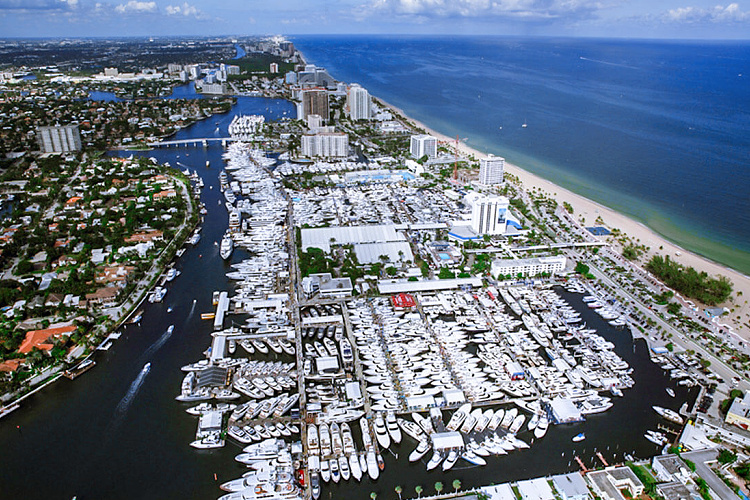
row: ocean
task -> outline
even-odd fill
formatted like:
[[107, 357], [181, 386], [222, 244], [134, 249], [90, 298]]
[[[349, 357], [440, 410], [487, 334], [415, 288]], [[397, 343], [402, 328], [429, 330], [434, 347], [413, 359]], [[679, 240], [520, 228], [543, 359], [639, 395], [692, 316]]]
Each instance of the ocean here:
[[404, 110], [406, 114], [451, 137], [457, 136], [480, 151], [503, 156], [511, 163], [638, 220], [680, 246], [750, 275], [750, 66], [750, 43], [495, 37], [337, 36], [299, 36], [291, 38], [308, 62], [326, 68], [335, 79], [360, 83], [374, 95]]

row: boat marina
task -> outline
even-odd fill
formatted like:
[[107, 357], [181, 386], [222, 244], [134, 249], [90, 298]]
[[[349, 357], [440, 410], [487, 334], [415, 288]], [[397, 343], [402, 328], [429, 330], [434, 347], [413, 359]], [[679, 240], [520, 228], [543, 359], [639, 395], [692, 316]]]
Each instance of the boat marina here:
[[[191, 233], [172, 266], [156, 281], [153, 299], [134, 308], [133, 321], [105, 340], [95, 354], [99, 367], [67, 386], [65, 396], [88, 400], [99, 385], [114, 399], [112, 417], [101, 423], [84, 410], [59, 423], [79, 437], [82, 420], [123, 444], [116, 452], [108, 443], [86, 445], [114, 457], [111, 465], [135, 483], [146, 477], [159, 498], [173, 498], [172, 485], [159, 482], [173, 466], [185, 469], [184, 487], [196, 498], [362, 498], [371, 492], [393, 496], [394, 486], [403, 486], [405, 498], [413, 496], [414, 486], [460, 480], [467, 489], [495, 482], [580, 470], [658, 453], [674, 442], [682, 427], [666, 409], [685, 420], [695, 411], [682, 405], [695, 399], [701, 376], [689, 360], [669, 352], [653, 351], [639, 338], [622, 307], [608, 294], [570, 276], [497, 281], [489, 277], [430, 279], [419, 274], [416, 257], [438, 271], [442, 264], [461, 260], [461, 245], [447, 240], [447, 217], [467, 217], [466, 209], [448, 194], [402, 182], [359, 182], [379, 167], [374, 160], [292, 162], [291, 154], [270, 155], [255, 142], [190, 148], [185, 164], [205, 222]], [[338, 260], [333, 275], [300, 265], [319, 248], [327, 259]], [[176, 164], [174, 155], [185, 155], [187, 148], [144, 152]], [[349, 278], [339, 269], [355, 259], [364, 276]], [[311, 173], [320, 180], [309, 188], [290, 182]], [[411, 277], [393, 280], [385, 270], [392, 265]], [[114, 497], [108, 483], [92, 496]], [[119, 458], [127, 454], [140, 460], [136, 466]], [[152, 423], [170, 421], [169, 433]], [[190, 133], [203, 137], [199, 123]], [[23, 429], [24, 439], [31, 439], [34, 431]], [[147, 360], [151, 376], [142, 375]]]
[[[611, 408], [636, 385], [632, 366], [616, 353], [615, 345], [584, 321], [581, 306], [595, 313], [614, 330], [628, 324], [624, 318], [584, 282], [497, 285], [402, 292], [373, 297], [353, 297], [350, 279], [339, 279], [332, 290], [299, 278], [292, 260], [297, 248], [295, 226], [326, 210], [308, 209], [282, 186], [284, 168], [270, 169], [274, 162], [242, 142], [230, 143], [223, 157], [227, 167], [218, 174], [223, 201], [227, 226], [220, 246], [231, 288], [213, 292], [214, 312], [200, 315], [213, 320], [214, 330], [204, 356], [183, 366], [183, 384], [177, 398], [198, 420], [193, 448], [218, 448], [230, 440], [249, 449], [236, 456], [236, 462], [253, 470], [243, 476], [239, 467], [225, 498], [262, 490], [280, 492], [278, 498], [319, 497], [326, 490], [350, 482], [381, 481], [391, 473], [387, 464], [399, 459], [422, 466], [425, 473], [443, 474], [453, 469], [481, 468], [515, 454], [529, 453], [558, 426], [582, 425]], [[667, 443], [651, 431], [643, 436], [647, 442]], [[363, 210], [358, 214], [371, 222], [378, 210]], [[673, 409], [658, 413], [674, 423]], [[581, 443], [586, 434], [578, 432], [571, 441]]]

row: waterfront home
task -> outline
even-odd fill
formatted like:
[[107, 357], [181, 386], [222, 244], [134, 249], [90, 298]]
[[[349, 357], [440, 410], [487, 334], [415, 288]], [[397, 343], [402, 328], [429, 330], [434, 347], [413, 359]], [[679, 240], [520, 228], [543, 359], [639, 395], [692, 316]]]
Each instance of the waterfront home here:
[[68, 336], [76, 330], [76, 326], [72, 325], [63, 326], [29, 331], [26, 335], [24, 340], [18, 350], [19, 353], [25, 354], [29, 353], [32, 349], [36, 348], [43, 351], [49, 351], [54, 347], [49, 339], [56, 339], [64, 336]]

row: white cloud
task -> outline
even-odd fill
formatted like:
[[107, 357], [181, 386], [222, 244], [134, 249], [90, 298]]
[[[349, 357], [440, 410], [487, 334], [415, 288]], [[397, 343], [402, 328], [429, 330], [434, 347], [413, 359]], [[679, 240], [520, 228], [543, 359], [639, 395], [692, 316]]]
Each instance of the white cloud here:
[[186, 2], [181, 5], [169, 5], [165, 8], [168, 15], [176, 15], [193, 16], [197, 16], [200, 12], [196, 7], [192, 6]]
[[599, 0], [372, 0], [369, 5], [365, 6], [365, 11], [369, 14], [380, 14], [387, 13], [407, 17], [428, 17], [502, 18], [533, 21], [547, 21], [557, 19], [591, 17], [593, 13], [603, 8]]
[[152, 13], [157, 12], [157, 6], [155, 1], [143, 1], [131, 0], [125, 4], [120, 4], [115, 7], [115, 12], [120, 14], [137, 13]]
[[718, 4], [712, 8], [705, 8], [689, 6], [669, 10], [662, 15], [662, 19], [668, 22], [685, 23], [738, 23], [750, 21], [750, 12], [743, 12], [737, 3], [731, 3], [725, 7]]

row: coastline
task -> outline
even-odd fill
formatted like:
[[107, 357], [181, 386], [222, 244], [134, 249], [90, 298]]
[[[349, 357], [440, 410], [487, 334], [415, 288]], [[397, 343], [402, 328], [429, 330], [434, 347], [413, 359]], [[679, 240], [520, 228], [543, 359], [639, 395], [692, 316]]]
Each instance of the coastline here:
[[[732, 332], [744, 340], [750, 340], [750, 329], [747, 325], [750, 317], [750, 306], [744, 298], [750, 296], [750, 277], [736, 270], [689, 251], [668, 240], [644, 224], [628, 217], [617, 211], [557, 185], [550, 181], [528, 171], [517, 165], [505, 162], [505, 171], [519, 178], [524, 188], [528, 190], [536, 188], [547, 193], [560, 204], [567, 202], [574, 208], [574, 216], [579, 220], [582, 215], [586, 224], [593, 225], [599, 216], [608, 228], [617, 228], [632, 239], [650, 249], [636, 262], [640, 267], [654, 255], [668, 256], [675, 261], [715, 277], [721, 275], [727, 277], [733, 284], [732, 302], [726, 302], [723, 306], [734, 310], [727, 316], [720, 319], [719, 323], [730, 328]], [[455, 144], [455, 140], [410, 117], [401, 109], [385, 101], [379, 97], [373, 96], [385, 107], [397, 113], [414, 126], [423, 129], [429, 134], [444, 142]], [[458, 149], [465, 155], [480, 158], [486, 155], [459, 140]]]

